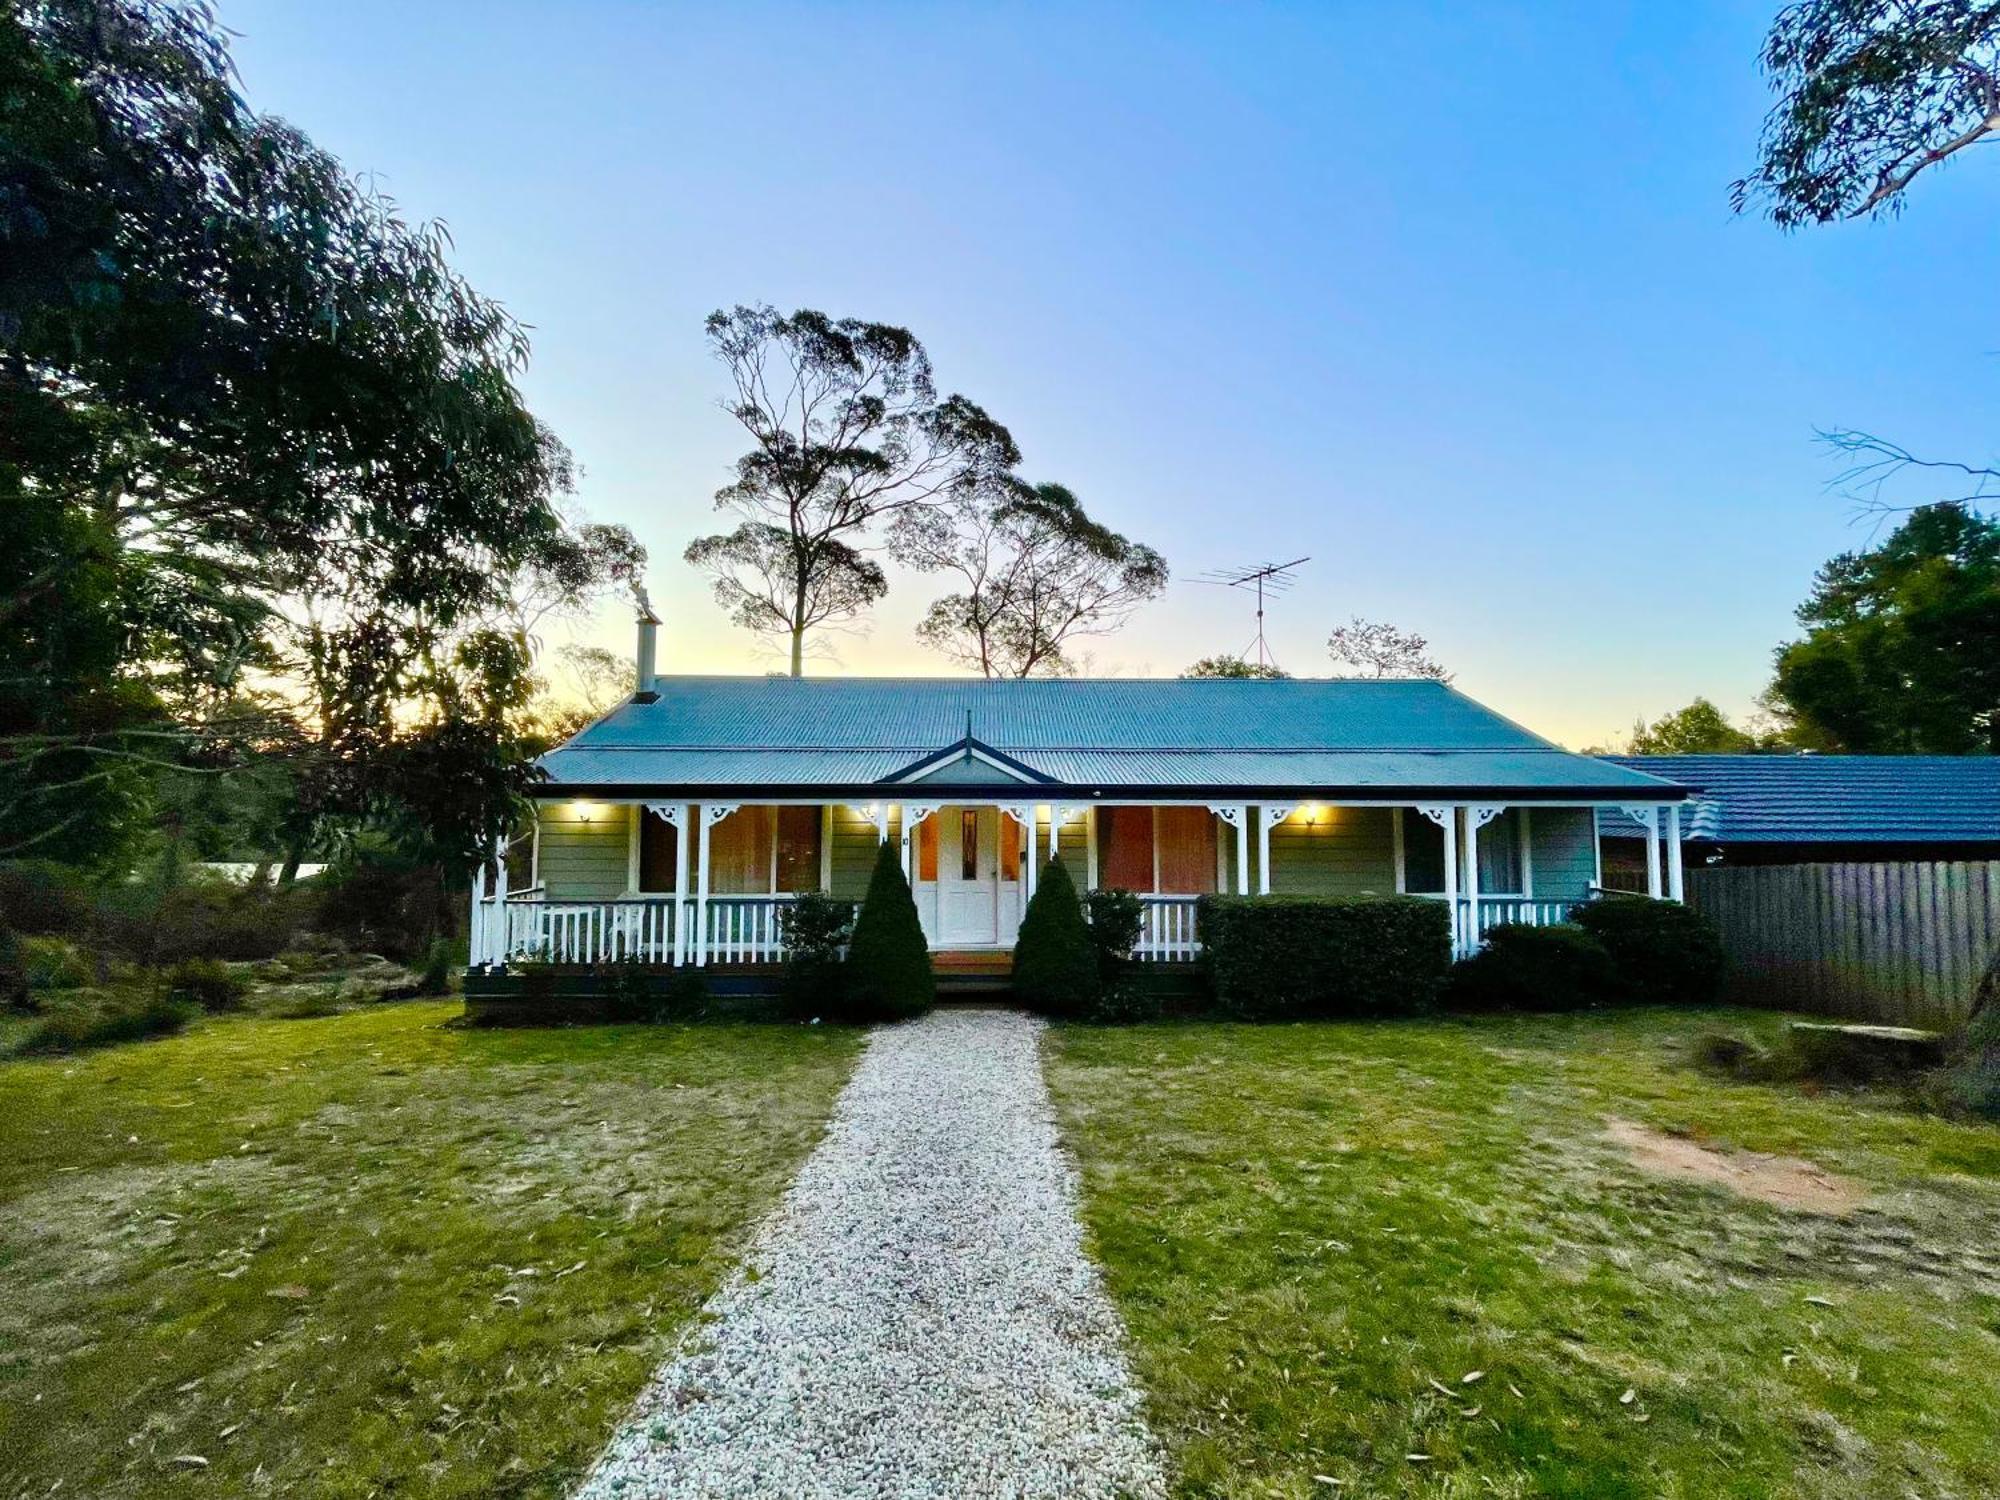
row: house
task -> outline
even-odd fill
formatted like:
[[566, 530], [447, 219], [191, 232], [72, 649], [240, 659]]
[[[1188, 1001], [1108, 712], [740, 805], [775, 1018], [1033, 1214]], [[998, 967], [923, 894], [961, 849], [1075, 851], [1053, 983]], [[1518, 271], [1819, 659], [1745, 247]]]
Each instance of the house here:
[[1497, 922], [1557, 922], [1599, 882], [1598, 808], [1647, 821], [1655, 890], [1679, 896], [1678, 819], [1687, 789], [1650, 774], [1567, 752], [1440, 683], [1427, 681], [1115, 679], [912, 679], [655, 676], [642, 621], [640, 688], [631, 699], [543, 758], [527, 889], [507, 889], [505, 864], [474, 896], [473, 964], [490, 967], [531, 953], [570, 965], [620, 958], [699, 967], [767, 964], [783, 956], [782, 908], [804, 890], [859, 899], [882, 842], [897, 846], [935, 952], [1007, 953], [1044, 861], [1062, 859], [1080, 888], [1115, 886], [1138, 892], [1147, 911], [1140, 956], [1166, 962], [1195, 956], [1194, 903], [1204, 892], [1421, 895], [1450, 903], [1460, 952]]
[[[2000, 756], [1719, 755], [1605, 756], [1615, 766], [1683, 784], [1694, 792], [1680, 827], [1685, 861], [1700, 867], [2000, 859]], [[1606, 886], [1640, 890], [1644, 884], [1643, 830], [1615, 811], [1600, 816]]]

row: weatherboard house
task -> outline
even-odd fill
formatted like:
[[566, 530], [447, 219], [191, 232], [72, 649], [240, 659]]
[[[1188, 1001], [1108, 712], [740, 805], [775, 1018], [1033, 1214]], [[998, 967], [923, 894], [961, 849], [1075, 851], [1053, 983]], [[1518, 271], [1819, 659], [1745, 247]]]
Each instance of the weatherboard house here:
[[941, 955], [1005, 955], [1045, 862], [1060, 858], [1080, 889], [1118, 887], [1139, 893], [1146, 911], [1140, 957], [1169, 963], [1196, 957], [1195, 902], [1204, 893], [1427, 896], [1450, 904], [1459, 951], [1499, 922], [1556, 922], [1601, 883], [1598, 818], [1629, 820], [1644, 841], [1650, 891], [1679, 900], [1683, 784], [1560, 749], [1437, 681], [1330, 679], [924, 679], [659, 676], [642, 630], [639, 685], [631, 698], [543, 758], [532, 841], [482, 876], [474, 895], [472, 964], [486, 969], [531, 956], [566, 965], [620, 960], [712, 968], [767, 965], [784, 958], [782, 907], [807, 890], [859, 899], [883, 841], [898, 847], [932, 948]]

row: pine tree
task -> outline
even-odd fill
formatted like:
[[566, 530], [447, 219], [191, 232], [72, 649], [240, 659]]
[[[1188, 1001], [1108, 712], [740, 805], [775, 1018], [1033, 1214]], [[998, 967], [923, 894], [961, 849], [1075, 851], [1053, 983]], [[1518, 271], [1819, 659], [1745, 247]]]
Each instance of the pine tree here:
[[845, 969], [845, 1019], [859, 1023], [911, 1018], [929, 1010], [935, 1002], [935, 978], [921, 921], [895, 845], [884, 842], [881, 847], [851, 939]]
[[1096, 953], [1074, 882], [1061, 861], [1053, 858], [1041, 873], [1035, 893], [1024, 916], [1015, 947], [1013, 986], [1017, 998], [1034, 1010], [1053, 1016], [1074, 1016], [1083, 1013], [1099, 995], [1100, 985]]

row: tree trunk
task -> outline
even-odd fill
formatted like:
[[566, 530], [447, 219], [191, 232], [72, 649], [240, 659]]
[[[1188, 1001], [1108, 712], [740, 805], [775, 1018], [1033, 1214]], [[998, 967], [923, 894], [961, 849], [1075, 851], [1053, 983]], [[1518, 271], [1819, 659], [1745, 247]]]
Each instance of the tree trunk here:
[[795, 627], [791, 635], [790, 675], [795, 678], [803, 677], [803, 647], [804, 629]]

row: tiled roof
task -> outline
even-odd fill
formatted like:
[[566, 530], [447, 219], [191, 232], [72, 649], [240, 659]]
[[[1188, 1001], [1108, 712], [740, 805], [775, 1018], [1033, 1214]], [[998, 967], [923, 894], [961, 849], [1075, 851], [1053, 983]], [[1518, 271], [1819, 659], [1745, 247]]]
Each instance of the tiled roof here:
[[[1605, 756], [1612, 764], [1702, 789], [1683, 816], [1683, 838], [1717, 842], [1928, 843], [2000, 842], [2000, 757], [1800, 755]], [[1599, 819], [1604, 834], [1643, 836], [1635, 821], [1607, 814]]]
[[553, 790], [619, 787], [861, 787], [882, 782], [925, 756], [972, 738], [1061, 785], [1087, 788], [1432, 789], [1514, 789], [1549, 796], [1660, 798], [1671, 790], [1653, 778], [1564, 751], [1439, 682], [1344, 680], [734, 678], [681, 676], [658, 679], [655, 701], [626, 703], [542, 759]]

